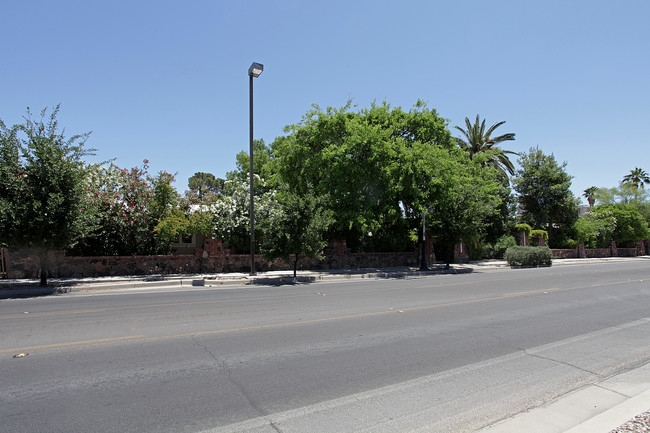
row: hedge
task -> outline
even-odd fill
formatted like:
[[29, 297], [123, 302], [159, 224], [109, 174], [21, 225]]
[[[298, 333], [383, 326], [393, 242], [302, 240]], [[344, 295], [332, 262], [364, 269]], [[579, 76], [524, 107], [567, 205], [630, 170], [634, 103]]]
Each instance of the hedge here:
[[552, 263], [552, 251], [547, 247], [531, 247], [517, 246], [508, 248], [505, 253], [504, 258], [510, 266], [536, 266], [545, 265], [550, 266]]
[[530, 236], [532, 229], [530, 225], [524, 223], [522, 224], [516, 224], [514, 227], [514, 228], [518, 233], [523, 232], [525, 232], [527, 236]]

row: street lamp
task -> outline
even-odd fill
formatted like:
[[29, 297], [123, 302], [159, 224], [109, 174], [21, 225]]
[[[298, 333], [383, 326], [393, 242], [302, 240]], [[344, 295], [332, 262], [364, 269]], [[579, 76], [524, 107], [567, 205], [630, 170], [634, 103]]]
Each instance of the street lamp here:
[[249, 81], [249, 92], [250, 108], [249, 112], [250, 126], [250, 147], [249, 151], [250, 161], [249, 167], [250, 195], [250, 232], [251, 242], [250, 275], [256, 275], [255, 268], [255, 245], [254, 222], [254, 188], [253, 183], [254, 179], [253, 172], [253, 78], [259, 77], [263, 70], [263, 65], [255, 62], [254, 61], [248, 69]]

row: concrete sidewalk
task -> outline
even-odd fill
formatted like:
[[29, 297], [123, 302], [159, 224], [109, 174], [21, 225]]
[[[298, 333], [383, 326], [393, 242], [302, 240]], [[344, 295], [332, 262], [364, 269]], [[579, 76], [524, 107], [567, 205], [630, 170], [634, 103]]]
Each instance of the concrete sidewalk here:
[[293, 271], [277, 271], [259, 272], [254, 277], [246, 273], [196, 274], [169, 275], [131, 276], [73, 278], [49, 278], [49, 287], [39, 287], [37, 280], [1, 280], [0, 285], [0, 298], [34, 296], [75, 292], [87, 292], [152, 287], [217, 287], [227, 285], [275, 285], [297, 283], [306, 283], [329, 280], [388, 278], [403, 278], [442, 274], [451, 274], [470, 273], [474, 270], [472, 265], [459, 265], [453, 264], [449, 270], [432, 266], [428, 271], [421, 271], [417, 268], [401, 267], [381, 269], [367, 269], [345, 270], [310, 271], [298, 270], [296, 280], [293, 279]]
[[541, 407], [518, 414], [499, 423], [480, 430], [481, 433], [510, 433], [515, 432], [538, 433], [608, 433], [640, 414], [650, 410], [650, 363], [614, 376], [564, 395]]
[[[240, 272], [213, 274], [177, 274], [159, 275], [69, 278], [49, 278], [49, 287], [40, 287], [37, 280], [0, 280], [0, 299], [58, 294], [73, 292], [87, 292], [152, 287], [191, 287], [195, 286], [216, 287], [227, 285], [275, 285], [295, 283], [306, 283], [336, 279], [408, 278], [442, 274], [457, 274], [492, 269], [511, 269], [504, 260], [488, 260], [463, 264], [452, 264], [448, 271], [440, 264], [432, 265], [428, 271], [421, 271], [415, 267], [400, 267], [380, 269], [328, 270], [299, 270], [295, 282], [291, 270], [259, 272], [254, 276]], [[559, 266], [594, 263], [630, 261], [635, 260], [650, 260], [650, 256], [625, 258], [571, 259], [555, 259], [552, 266]]]

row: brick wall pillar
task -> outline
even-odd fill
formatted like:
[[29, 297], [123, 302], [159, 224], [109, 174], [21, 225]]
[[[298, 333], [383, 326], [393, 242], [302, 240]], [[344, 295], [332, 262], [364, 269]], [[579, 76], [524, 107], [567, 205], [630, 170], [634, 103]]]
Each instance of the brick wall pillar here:
[[637, 241], [637, 256], [641, 256], [646, 255], [646, 250], [644, 241], [640, 240], [641, 241]]
[[519, 232], [519, 245], [522, 246], [529, 246], [529, 241], [528, 236], [526, 232], [522, 231], [523, 232]]
[[454, 263], [466, 263], [469, 261], [469, 257], [468, 253], [467, 246], [461, 243], [460, 244], [456, 244], [454, 248]]

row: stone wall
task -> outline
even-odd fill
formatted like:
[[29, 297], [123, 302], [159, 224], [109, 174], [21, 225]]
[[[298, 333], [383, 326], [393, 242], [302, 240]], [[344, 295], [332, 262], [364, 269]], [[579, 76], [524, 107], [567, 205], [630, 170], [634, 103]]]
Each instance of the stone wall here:
[[579, 258], [579, 254], [578, 249], [551, 249], [552, 254], [554, 259], [562, 259], [575, 258]]
[[585, 248], [582, 244], [577, 249], [551, 249], [554, 258], [560, 259], [571, 258], [595, 258], [618, 257], [631, 257], [642, 256], [648, 254], [648, 240], [642, 240], [637, 242], [637, 246], [634, 248], [623, 248], [617, 247], [616, 243], [613, 240], [608, 248], [590, 249]]
[[600, 249], [584, 249], [586, 258], [598, 258], [611, 257], [611, 249], [609, 248], [602, 248]]
[[[250, 254], [232, 254], [227, 250], [221, 249], [221, 244], [213, 243], [207, 247], [212, 249], [213, 256], [200, 249], [193, 255], [116, 256], [86, 257], [69, 257], [62, 251], [50, 253], [48, 275], [53, 278], [75, 278], [105, 276], [136, 275], [187, 274], [242, 272], [250, 272]], [[352, 253], [346, 248], [336, 248], [328, 251], [323, 261], [302, 259], [297, 269], [344, 269], [383, 268], [403, 266], [419, 266], [419, 256], [417, 252], [387, 253]], [[8, 278], [18, 279], [27, 278], [32, 279], [38, 277], [40, 268], [38, 258], [32, 255], [16, 253], [8, 253]], [[279, 260], [267, 261], [260, 255], [256, 255], [256, 271], [283, 270], [292, 270], [292, 265]]]

